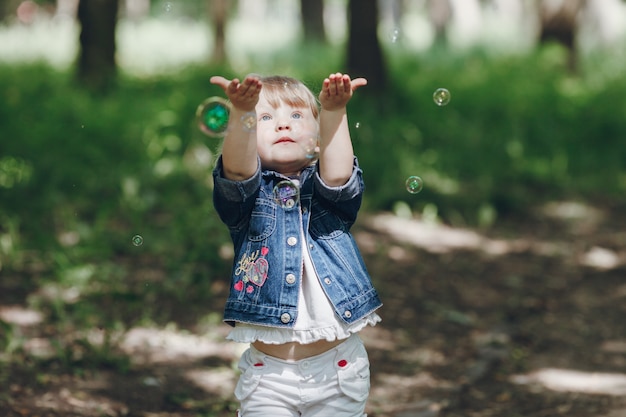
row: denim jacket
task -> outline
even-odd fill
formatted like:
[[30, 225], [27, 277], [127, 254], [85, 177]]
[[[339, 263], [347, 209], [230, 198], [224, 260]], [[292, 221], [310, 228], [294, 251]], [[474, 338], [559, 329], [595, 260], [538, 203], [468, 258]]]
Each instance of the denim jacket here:
[[364, 186], [361, 170], [355, 157], [353, 172], [348, 182], [341, 187], [330, 187], [324, 184], [315, 165], [305, 168], [300, 175], [300, 196], [288, 204], [278, 204], [272, 196], [276, 184], [289, 178], [276, 172], [258, 168], [251, 178], [241, 181], [232, 181], [224, 178], [221, 156], [213, 173], [214, 181], [213, 202], [220, 219], [228, 226], [234, 247], [234, 259], [229, 296], [225, 306], [224, 321], [233, 326], [238, 322], [285, 328], [294, 327], [298, 314], [298, 295], [303, 273], [302, 244], [307, 245], [321, 285], [339, 317], [348, 324], [355, 322], [382, 306], [355, 241], [349, 231], [356, 219], [361, 203]]

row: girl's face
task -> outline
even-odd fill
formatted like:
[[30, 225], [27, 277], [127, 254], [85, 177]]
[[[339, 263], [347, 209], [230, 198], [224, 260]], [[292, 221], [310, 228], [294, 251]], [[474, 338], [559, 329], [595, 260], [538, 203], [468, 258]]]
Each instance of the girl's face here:
[[302, 169], [311, 163], [311, 146], [315, 146], [317, 140], [319, 129], [318, 123], [309, 107], [293, 107], [281, 101], [276, 108], [272, 107], [262, 93], [256, 106], [257, 120], [256, 132], [257, 136], [257, 149], [263, 168], [273, 170], [286, 175], [298, 174]]

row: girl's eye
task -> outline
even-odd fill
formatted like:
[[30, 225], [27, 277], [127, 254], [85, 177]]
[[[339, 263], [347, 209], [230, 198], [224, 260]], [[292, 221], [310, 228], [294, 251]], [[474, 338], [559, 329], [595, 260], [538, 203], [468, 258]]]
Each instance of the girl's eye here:
[[301, 113], [297, 112], [292, 114], [292, 118], [297, 119], [301, 119], [303, 117]]
[[263, 114], [260, 118], [261, 121], [267, 121], [271, 120], [271, 116], [266, 114], [264, 116]]

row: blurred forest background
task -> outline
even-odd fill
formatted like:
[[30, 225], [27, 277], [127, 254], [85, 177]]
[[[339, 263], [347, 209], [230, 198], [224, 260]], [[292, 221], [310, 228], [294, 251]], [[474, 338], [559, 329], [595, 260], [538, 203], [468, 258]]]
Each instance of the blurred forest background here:
[[[626, 243], [624, 211], [626, 202], [626, 2], [620, 0], [50, 0], [0, 0], [0, 414], [8, 416], [232, 416], [236, 407], [231, 396], [239, 347], [226, 344], [220, 315], [232, 259], [229, 235], [213, 211], [211, 172], [220, 143], [199, 131], [195, 111], [205, 98], [224, 94], [208, 82], [210, 75], [283, 74], [302, 79], [316, 93], [328, 73], [341, 71], [370, 80], [349, 105], [350, 127], [367, 186], [361, 222], [356, 226], [373, 275], [387, 307], [380, 333], [369, 333], [374, 374], [370, 416], [626, 416], [626, 405], [613, 394], [626, 395], [626, 343], [624, 326]], [[573, 302], [558, 324], [582, 344], [552, 350], [552, 360], [570, 348], [582, 354], [607, 342], [611, 358], [588, 362], [585, 371], [609, 372], [611, 392], [591, 390], [593, 397], [541, 398], [502, 390], [504, 377], [492, 378], [489, 394], [464, 396], [467, 383], [477, 383], [503, 361], [506, 377], [531, 370], [527, 360], [535, 353], [532, 332], [546, 330], [545, 314], [558, 317], [545, 297], [563, 294], [572, 282], [599, 285], [596, 273], [605, 278], [595, 296], [613, 298], [582, 326], [568, 314], [581, 308]], [[563, 246], [542, 246], [526, 235], [576, 244], [571, 263], [542, 288], [549, 266], [534, 259], [507, 259], [504, 273], [486, 272], [495, 253], [504, 253], [487, 242], [516, 241], [509, 253], [562, 255]], [[539, 321], [522, 337], [496, 326], [520, 311]], [[391, 271], [425, 287], [399, 300], [404, 284], [392, 289]], [[425, 180], [422, 193], [409, 194], [404, 181], [414, 174]], [[436, 88], [448, 88], [452, 100], [443, 107], [432, 102]], [[424, 326], [400, 335], [407, 314]], [[488, 260], [467, 252], [468, 235], [475, 249], [490, 253]], [[477, 333], [489, 336], [487, 355], [476, 340]], [[392, 356], [400, 346], [418, 356]], [[596, 233], [597, 242], [585, 244], [585, 233]], [[579, 359], [573, 354], [562, 366], [573, 367]], [[461, 298], [474, 293], [476, 306]], [[440, 340], [460, 342], [454, 350]], [[418, 378], [428, 368], [432, 381]], [[381, 346], [384, 339], [395, 341], [392, 347]], [[464, 373], [471, 360], [478, 366]]]

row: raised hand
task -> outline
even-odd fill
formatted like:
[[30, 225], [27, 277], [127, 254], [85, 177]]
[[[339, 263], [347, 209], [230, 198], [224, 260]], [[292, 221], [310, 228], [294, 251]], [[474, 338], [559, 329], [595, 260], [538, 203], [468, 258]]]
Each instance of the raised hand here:
[[262, 83], [258, 76], [252, 75], [247, 75], [242, 83], [236, 78], [229, 80], [221, 76], [213, 76], [210, 78], [210, 82], [221, 87], [228, 97], [233, 107], [238, 110], [246, 112], [254, 111], [256, 104], [257, 104], [262, 87]]
[[349, 75], [340, 73], [339, 72], [334, 74], [330, 74], [328, 78], [324, 79], [321, 91], [319, 95], [319, 99], [322, 109], [332, 111], [345, 107], [356, 89], [367, 84], [367, 80], [364, 78], [356, 78], [352, 81]]

